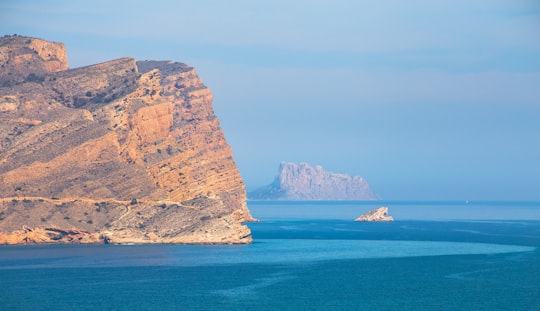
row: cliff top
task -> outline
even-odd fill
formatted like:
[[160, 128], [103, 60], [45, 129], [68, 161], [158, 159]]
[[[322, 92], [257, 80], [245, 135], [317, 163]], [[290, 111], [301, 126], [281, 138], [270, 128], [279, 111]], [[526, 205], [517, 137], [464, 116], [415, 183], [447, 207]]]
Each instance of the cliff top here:
[[3, 82], [10, 81], [19, 82], [23, 79], [27, 78], [30, 74], [37, 75], [47, 73], [56, 72], [68, 69], [68, 64], [65, 44], [47, 41], [42, 39], [15, 35], [16, 36], [5, 36], [0, 38], [0, 78]]

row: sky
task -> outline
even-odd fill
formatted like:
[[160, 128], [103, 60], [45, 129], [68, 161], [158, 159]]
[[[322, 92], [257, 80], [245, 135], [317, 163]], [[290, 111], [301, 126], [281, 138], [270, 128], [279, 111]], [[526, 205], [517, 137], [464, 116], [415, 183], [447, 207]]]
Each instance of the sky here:
[[213, 105], [248, 190], [271, 183], [281, 162], [306, 162], [334, 172], [363, 176], [377, 195], [386, 200], [540, 200], [540, 2], [535, 0], [439, 0], [380, 1], [370, 0], [292, 0], [104, 1], [58, 0], [54, 1], [0, 0], [0, 33], [25, 35], [65, 43], [70, 69], [128, 56], [138, 59], [174, 60], [193, 66], [214, 95]]

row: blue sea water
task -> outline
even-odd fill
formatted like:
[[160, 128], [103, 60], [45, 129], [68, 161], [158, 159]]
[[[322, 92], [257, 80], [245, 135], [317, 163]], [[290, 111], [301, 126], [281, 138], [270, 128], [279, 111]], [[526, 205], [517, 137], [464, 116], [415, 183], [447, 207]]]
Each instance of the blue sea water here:
[[263, 221], [249, 224], [255, 242], [249, 245], [53, 245], [0, 247], [0, 310], [540, 310], [540, 202], [386, 202], [397, 221], [390, 223], [359, 223], [351, 220], [380, 202], [249, 202], [253, 215]]

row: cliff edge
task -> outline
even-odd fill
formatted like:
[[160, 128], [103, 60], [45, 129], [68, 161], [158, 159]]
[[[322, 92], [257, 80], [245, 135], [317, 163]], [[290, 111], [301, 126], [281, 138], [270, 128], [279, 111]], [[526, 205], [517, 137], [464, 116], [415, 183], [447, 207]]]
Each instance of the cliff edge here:
[[325, 171], [321, 166], [312, 166], [306, 163], [299, 164], [284, 162], [280, 164], [278, 175], [271, 184], [258, 189], [248, 194], [249, 199], [258, 200], [373, 200], [378, 199], [371, 190], [366, 180], [359, 176], [353, 176]]
[[0, 244], [53, 243], [251, 243], [250, 230], [241, 223], [253, 220], [247, 208], [245, 188], [212, 106], [212, 94], [197, 75], [195, 69], [184, 64], [165, 61], [137, 61], [129, 57], [80, 68], [68, 69], [64, 45], [35, 38], [16, 36], [0, 37]]

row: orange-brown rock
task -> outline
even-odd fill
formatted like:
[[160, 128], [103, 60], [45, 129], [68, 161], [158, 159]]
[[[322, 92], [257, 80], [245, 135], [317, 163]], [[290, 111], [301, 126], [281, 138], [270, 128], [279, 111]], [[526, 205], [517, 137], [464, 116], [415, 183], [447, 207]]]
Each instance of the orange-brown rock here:
[[25, 79], [36, 79], [41, 75], [47, 73], [60, 71], [68, 69], [66, 50], [64, 44], [51, 42], [45, 40], [34, 38], [14, 36], [6, 36], [0, 39], [0, 79], [4, 85], [23, 81]]
[[26, 37], [2, 37], [0, 41], [0, 181], [0, 243], [86, 242], [137, 243], [247, 243], [251, 241], [249, 229], [241, 223], [253, 220], [247, 208], [244, 185], [211, 105], [212, 97], [210, 90], [203, 84], [193, 68], [184, 64], [165, 61], [137, 61], [125, 58], [82, 68], [68, 69], [64, 45]]

